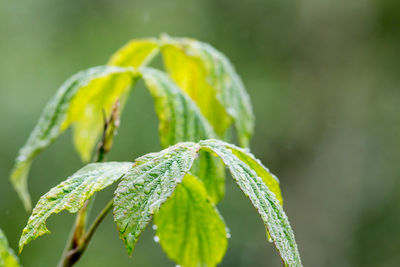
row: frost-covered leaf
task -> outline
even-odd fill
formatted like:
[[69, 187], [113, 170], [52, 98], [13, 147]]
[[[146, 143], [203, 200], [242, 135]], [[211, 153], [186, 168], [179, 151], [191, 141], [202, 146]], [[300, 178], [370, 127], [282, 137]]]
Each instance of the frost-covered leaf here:
[[182, 180], [185, 174], [189, 171], [200, 147], [194, 143], [188, 142], [186, 143], [180, 143], [157, 153], [151, 153], [139, 158], [135, 162], [134, 167], [125, 175], [119, 184], [114, 196], [114, 220], [127, 249], [129, 255], [131, 254], [137, 241], [139, 236], [151, 219], [161, 206], [171, 195], [176, 187]]
[[108, 63], [110, 65], [120, 66], [127, 67], [131, 66], [132, 67], [138, 68], [145, 65], [150, 62], [153, 57], [158, 53], [159, 49], [158, 40], [153, 38], [149, 38], [145, 39], [139, 39], [133, 40], [129, 42], [124, 46], [118, 50], [115, 54], [113, 54]]
[[[234, 146], [229, 145], [224, 142], [216, 140], [206, 140], [199, 143], [204, 149], [216, 153], [222, 159], [229, 169], [234, 179], [237, 183], [242, 191], [246, 194], [263, 219], [265, 226], [281, 256], [284, 263], [290, 266], [301, 266], [301, 262], [296, 243], [295, 238], [288, 219], [277, 197], [271, 190], [250, 166], [236, 156], [233, 152], [235, 150]], [[252, 163], [258, 163], [256, 161]]]
[[186, 267], [209, 266], [216, 266], [222, 259], [225, 253], [227, 246], [227, 230], [224, 221], [210, 200], [205, 189], [203, 184], [194, 176], [187, 174], [183, 179], [182, 183], [178, 185], [170, 199], [164, 204], [156, 215], [154, 221], [156, 228], [156, 234], [163, 249], [170, 259], [174, 260], [178, 264]]
[[233, 119], [235, 124], [241, 146], [248, 146], [249, 141], [253, 132], [254, 124], [254, 117], [249, 97], [239, 76], [230, 62], [227, 57], [208, 44], [193, 39], [183, 38], [171, 38], [166, 36], [161, 39], [162, 50], [161, 49], [165, 64], [167, 70], [180, 87], [188, 93], [197, 104], [205, 116], [210, 122], [221, 138], [231, 122], [226, 113]]
[[51, 144], [70, 124], [74, 124], [74, 139], [77, 149], [84, 160], [89, 160], [91, 152], [96, 142], [102, 131], [103, 115], [103, 110], [108, 114], [114, 103], [119, 99], [123, 103], [129, 90], [132, 81], [133, 69], [109, 66], [99, 66], [78, 73], [70, 78], [60, 87], [55, 95], [47, 104], [37, 124], [25, 144], [20, 150], [15, 165], [11, 174], [11, 180], [15, 188], [19, 194], [26, 208], [30, 210], [31, 204], [30, 197], [27, 188], [27, 177], [32, 159], [40, 152]]
[[[161, 144], [164, 148], [182, 141], [191, 141], [195, 142], [206, 139], [215, 138], [217, 137], [212, 127], [207, 120], [202, 114], [197, 106], [187, 94], [178, 88], [176, 84], [163, 72], [149, 68], [143, 68], [141, 71], [143, 78], [148, 88], [154, 99], [156, 112], [159, 119], [159, 132]], [[224, 190], [225, 178], [224, 180], [225, 171], [221, 160], [212, 156], [208, 153], [200, 153], [200, 157], [192, 171], [196, 175], [203, 181], [214, 202], [221, 200], [224, 194]]]
[[6, 237], [2, 230], [0, 228], [0, 267], [19, 267], [20, 265], [18, 259], [15, 254], [13, 250], [10, 248]]
[[22, 233], [19, 244], [20, 252], [26, 244], [40, 236], [49, 233], [45, 223], [48, 217], [54, 213], [58, 213], [63, 210], [67, 210], [72, 213], [76, 213], [94, 193], [107, 187], [120, 178], [131, 168], [133, 163], [129, 162], [109, 162], [105, 163], [91, 163], [82, 168], [70, 177], [51, 190], [40, 198], [29, 219], [27, 224]]

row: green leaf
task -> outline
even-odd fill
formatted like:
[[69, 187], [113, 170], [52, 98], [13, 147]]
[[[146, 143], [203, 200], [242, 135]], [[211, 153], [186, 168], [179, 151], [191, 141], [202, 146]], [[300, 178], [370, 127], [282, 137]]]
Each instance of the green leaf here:
[[133, 163], [127, 162], [108, 162], [106, 163], [95, 163], [89, 164], [82, 168], [70, 177], [51, 190], [40, 198], [29, 219], [27, 224], [22, 233], [19, 245], [20, 252], [26, 244], [40, 236], [49, 233], [45, 223], [48, 217], [54, 213], [58, 213], [63, 210], [67, 210], [72, 213], [76, 213], [94, 193], [107, 187], [120, 178], [130, 169]]
[[183, 92], [176, 85], [166, 74], [158, 70], [150, 68], [142, 68], [141, 70], [142, 76], [148, 88], [154, 99], [156, 112], [159, 119], [159, 132], [161, 144], [164, 148], [182, 141], [199, 141], [203, 139], [215, 138], [217, 136], [209, 123], [201, 113], [199, 109], [193, 101]]
[[108, 66], [99, 66], [80, 72], [69, 79], [60, 87], [55, 95], [47, 104], [37, 124], [25, 144], [20, 150], [14, 167], [11, 174], [11, 180], [15, 188], [23, 201], [26, 209], [30, 210], [31, 206], [30, 197], [27, 188], [27, 178], [32, 159], [40, 152], [47, 147], [72, 123], [74, 124], [74, 140], [77, 148], [84, 160], [88, 160], [95, 143], [102, 131], [103, 115], [103, 109], [107, 115], [114, 104], [119, 98], [123, 104], [132, 82], [133, 69]]
[[281, 193], [279, 182], [278, 178], [270, 172], [268, 168], [263, 165], [261, 161], [255, 158], [253, 154], [247, 151], [247, 149], [242, 149], [230, 144], [226, 144], [226, 147], [230, 149], [235, 156], [246, 164], [252, 169], [256, 172], [257, 176], [263, 179], [264, 183], [266, 184], [270, 191], [274, 193], [276, 197], [280, 202], [281, 205], [283, 205], [283, 199]]
[[148, 64], [154, 57], [159, 51], [158, 40], [153, 38], [149, 38], [145, 39], [141, 39], [133, 40], [129, 42], [114, 54], [113, 54], [108, 63], [108, 65], [113, 65], [118, 66], [129, 67], [129, 66], [137, 68]]
[[223, 163], [219, 158], [215, 157], [211, 154], [200, 150], [199, 155], [199, 160], [195, 161], [191, 170], [191, 172], [197, 176], [203, 182], [206, 189], [213, 203], [218, 203], [223, 199], [225, 192], [225, 167]]
[[0, 266], [9, 267], [19, 267], [20, 265], [18, 259], [15, 254], [13, 250], [10, 248], [6, 237], [2, 230], [0, 228]]
[[[207, 120], [202, 114], [196, 104], [164, 73], [158, 70], [144, 67], [141, 71], [143, 78], [148, 88], [154, 99], [156, 112], [159, 119], [159, 132], [161, 144], [164, 148], [182, 141], [191, 141], [195, 142], [206, 139], [216, 138], [216, 135], [212, 127]], [[198, 163], [192, 170], [205, 184], [207, 190], [215, 203], [220, 201], [224, 195], [225, 173], [224, 167], [220, 159], [215, 158], [208, 153], [200, 153], [200, 157]]]
[[[272, 192], [264, 182], [262, 178], [258, 176], [256, 171], [236, 156], [232, 151], [238, 150], [233, 145], [229, 145], [224, 142], [216, 140], [208, 140], [199, 142], [202, 148], [215, 153], [222, 159], [229, 169], [234, 179], [237, 183], [242, 191], [246, 194], [263, 219], [265, 226], [281, 256], [284, 263], [290, 266], [301, 266], [301, 262], [296, 243], [295, 238], [288, 219], [275, 193]], [[251, 162], [256, 165], [257, 161]]]
[[[122, 110], [131, 88], [133, 75], [133, 69], [129, 68], [120, 68], [120, 72], [112, 73], [106, 76], [93, 80], [86, 86], [79, 88], [79, 90], [71, 101], [66, 120], [61, 127], [65, 129], [72, 123], [74, 127], [73, 136], [75, 146], [81, 157], [84, 162], [88, 162], [91, 157], [93, 149], [100, 138], [103, 131], [104, 121], [104, 115], [108, 116], [111, 114], [113, 105], [118, 101], [120, 102], [120, 110]], [[107, 67], [110, 68], [119, 68], [117, 67]]]
[[135, 162], [134, 167], [125, 175], [119, 184], [114, 196], [114, 220], [127, 249], [128, 254], [131, 254], [138, 239], [140, 234], [148, 224], [154, 214], [158, 211], [161, 206], [171, 195], [176, 187], [182, 180], [184, 176], [190, 169], [199, 149], [199, 145], [189, 142], [175, 145], [157, 153], [151, 153], [139, 158]]
[[156, 228], [156, 233], [163, 249], [167, 254], [169, 258], [173, 260], [178, 264], [185, 267], [208, 266], [216, 266], [222, 259], [226, 251], [227, 245], [227, 230], [224, 221], [217, 210], [209, 199], [203, 184], [194, 176], [187, 174], [183, 179], [182, 183], [178, 185], [170, 199], [164, 204], [156, 215], [154, 221]]
[[224, 113], [226, 112], [234, 121], [241, 146], [248, 146], [249, 141], [253, 132], [254, 124], [254, 117], [249, 97], [239, 76], [230, 62], [227, 57], [208, 44], [193, 39], [183, 38], [171, 38], [167, 36], [163, 36], [161, 41], [162, 49], [161, 49], [166, 69], [181, 88], [188, 93], [197, 104], [205, 116], [210, 122], [221, 138], [229, 125], [230, 121]]
[[187, 54], [184, 47], [178, 42], [174, 43], [168, 38], [168, 43], [164, 40], [162, 40], [162, 47], [161, 49], [165, 67], [173, 79], [183, 91], [187, 93], [191, 98], [197, 104], [201, 111], [213, 127], [221, 138], [231, 123], [231, 119], [222, 105], [218, 100], [214, 88], [207, 81], [207, 70], [200, 60]]

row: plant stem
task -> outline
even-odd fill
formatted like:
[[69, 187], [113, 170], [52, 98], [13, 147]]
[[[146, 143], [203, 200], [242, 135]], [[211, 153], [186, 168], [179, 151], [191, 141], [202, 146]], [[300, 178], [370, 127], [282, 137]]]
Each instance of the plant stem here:
[[83, 246], [87, 247], [87, 245], [90, 241], [94, 233], [100, 224], [104, 219], [113, 206], [113, 199], [111, 199], [99, 214], [94, 221], [87, 232], [83, 241]]
[[94, 233], [98, 227], [112, 208], [113, 206], [113, 200], [110, 200], [96, 218], [82, 239], [78, 246], [74, 248], [69, 250], [65, 255], [60, 263], [59, 262], [59, 267], [67, 267], [71, 266], [77, 262], [85, 251]]
[[[85, 229], [87, 221], [88, 213], [89, 200], [86, 200], [83, 206], [78, 212], [70, 235], [60, 261], [58, 265], [59, 267], [63, 266], [71, 266], [81, 257], [72, 257], [71, 252], [75, 251], [79, 247], [82, 242], [82, 238], [85, 233]], [[99, 149], [97, 154], [97, 158], [95, 162], [101, 162], [104, 157], [104, 150]]]
[[[75, 222], [58, 266], [61, 267], [68, 267], [74, 265], [80, 258], [86, 249], [94, 233], [99, 225], [111, 209], [113, 205], [113, 200], [110, 201], [103, 209], [94, 221], [86, 233], [86, 226], [89, 210], [90, 198], [84, 204], [77, 214]], [[100, 162], [104, 161], [105, 154], [111, 149], [112, 141], [112, 137], [114, 136], [119, 125], [119, 100], [117, 100], [113, 107], [112, 111], [108, 119], [103, 109], [104, 123], [103, 134], [96, 153], [96, 160], [93, 162]]]

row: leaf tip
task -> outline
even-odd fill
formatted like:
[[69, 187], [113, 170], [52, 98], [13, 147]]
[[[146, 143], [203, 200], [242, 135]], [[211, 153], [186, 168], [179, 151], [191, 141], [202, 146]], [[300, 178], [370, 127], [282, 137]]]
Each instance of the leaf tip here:
[[24, 247], [23, 243], [22, 245], [21, 243], [19, 246], [18, 254], [21, 254]]
[[32, 209], [31, 200], [28, 190], [27, 179], [30, 168], [31, 162], [30, 160], [18, 160], [17, 158], [17, 161], [12, 171], [10, 176], [10, 180], [13, 186], [21, 200], [26, 210], [26, 211], [30, 211]]

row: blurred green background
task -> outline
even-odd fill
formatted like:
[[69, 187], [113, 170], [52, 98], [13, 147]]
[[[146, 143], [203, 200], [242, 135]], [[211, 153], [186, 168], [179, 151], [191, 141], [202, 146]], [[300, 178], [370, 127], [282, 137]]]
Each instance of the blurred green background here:
[[[0, 226], [6, 233], [14, 250], [28, 217], [7, 179], [18, 149], [22, 146], [36, 122], [44, 105], [62, 82], [75, 72], [92, 66], [104, 64], [112, 53], [131, 38], [156, 36], [163, 32], [176, 36], [193, 37], [210, 43], [229, 57], [242, 77], [251, 97], [257, 120], [252, 150], [280, 179], [285, 201], [285, 208], [295, 232], [304, 266], [400, 266], [400, 256], [400, 4], [398, 0], [360, 1], [328, 0], [323, 1], [311, 0], [286, 1], [278, 0], [159, 0], [136, 1], [112, 0], [83, 1], [69, 0], [2, 1], [0, 7]], [[226, 196], [219, 207], [232, 233], [227, 253], [221, 266], [280, 266], [280, 260], [272, 244], [267, 242], [263, 225], [254, 209], [232, 181], [228, 180]], [[160, 149], [157, 132], [157, 122], [151, 97], [140, 83], [130, 97], [114, 147], [107, 159], [114, 160], [133, 160], [139, 155]], [[107, 217], [78, 266], [173, 266], [153, 239], [151, 227], [143, 234], [132, 257], [128, 257], [110, 216]], [[69, 130], [49, 149], [42, 153], [33, 164], [29, 185], [34, 201], [82, 165], [71, 145], [71, 135]], [[64, 247], [74, 216], [64, 212], [49, 219], [48, 224], [52, 234], [40, 238], [27, 246], [21, 256], [23, 266], [55, 266]], [[113, 187], [97, 195], [96, 210], [100, 209], [111, 196]]]

